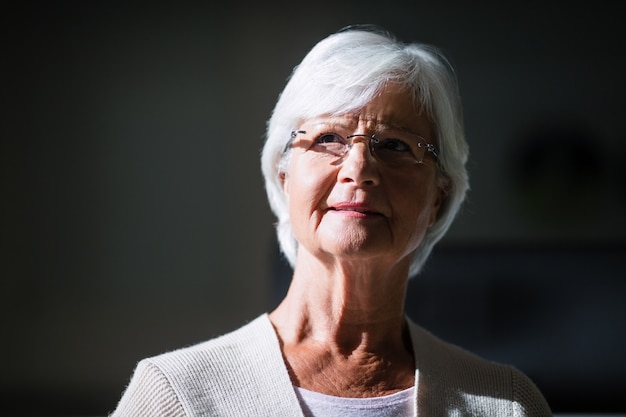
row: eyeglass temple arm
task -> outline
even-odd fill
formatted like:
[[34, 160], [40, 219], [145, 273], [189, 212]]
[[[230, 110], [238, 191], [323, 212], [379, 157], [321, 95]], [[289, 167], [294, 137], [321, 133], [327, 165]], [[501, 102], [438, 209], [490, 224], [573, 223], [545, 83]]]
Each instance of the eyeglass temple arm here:
[[292, 143], [295, 138], [298, 134], [306, 134], [306, 131], [302, 130], [292, 130], [290, 134], [290, 138], [286, 144], [283, 150], [283, 154], [287, 152], [291, 146]]

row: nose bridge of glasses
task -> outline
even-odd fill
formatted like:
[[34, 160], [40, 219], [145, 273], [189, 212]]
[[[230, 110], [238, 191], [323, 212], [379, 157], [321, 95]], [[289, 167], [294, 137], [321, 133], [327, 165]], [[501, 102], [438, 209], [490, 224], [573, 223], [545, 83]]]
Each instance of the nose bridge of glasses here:
[[346, 153], [350, 151], [354, 145], [356, 143], [360, 142], [364, 142], [371, 155], [374, 156], [375, 152], [374, 144], [378, 143], [378, 139], [373, 136], [368, 134], [354, 134], [352, 135], [346, 136]]

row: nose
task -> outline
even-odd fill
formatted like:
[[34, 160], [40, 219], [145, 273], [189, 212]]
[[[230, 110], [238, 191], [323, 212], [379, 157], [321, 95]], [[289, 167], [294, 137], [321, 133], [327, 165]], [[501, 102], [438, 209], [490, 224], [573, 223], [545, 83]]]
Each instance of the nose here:
[[378, 164], [371, 153], [369, 146], [369, 140], [364, 137], [353, 137], [352, 145], [344, 156], [338, 175], [339, 182], [344, 183], [353, 183], [358, 186], [371, 185], [378, 185], [380, 182], [380, 174]]

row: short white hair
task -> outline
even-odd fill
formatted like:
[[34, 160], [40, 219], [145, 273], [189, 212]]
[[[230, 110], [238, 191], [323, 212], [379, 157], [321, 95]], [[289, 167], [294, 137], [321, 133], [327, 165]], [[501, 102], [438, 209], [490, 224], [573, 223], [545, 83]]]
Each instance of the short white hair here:
[[464, 135], [462, 110], [456, 77], [450, 64], [438, 49], [430, 45], [415, 43], [404, 44], [389, 33], [379, 29], [352, 27], [335, 33], [317, 43], [293, 71], [275, 106], [267, 125], [266, 138], [261, 157], [262, 170], [270, 206], [277, 218], [276, 229], [280, 249], [293, 268], [296, 260], [298, 245], [291, 228], [288, 203], [283, 190], [281, 178], [289, 152], [284, 152], [292, 131], [305, 120], [325, 115], [338, 115], [353, 112], [362, 108], [389, 82], [398, 83], [414, 94], [417, 104], [426, 111], [433, 124], [439, 156], [437, 167], [441, 184], [445, 184], [445, 194], [435, 223], [427, 231], [420, 245], [414, 252], [409, 273], [412, 277], [419, 272], [430, 254], [434, 245], [441, 239], [452, 223], [464, 199], [469, 186], [468, 175], [465, 166], [468, 156], [468, 148]]

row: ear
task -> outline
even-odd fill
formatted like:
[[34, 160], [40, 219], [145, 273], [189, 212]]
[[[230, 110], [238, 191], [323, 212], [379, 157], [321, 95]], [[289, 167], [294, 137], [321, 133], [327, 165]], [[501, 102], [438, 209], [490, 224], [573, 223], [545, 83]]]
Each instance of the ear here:
[[431, 214], [429, 221], [429, 228], [438, 220], [441, 208], [446, 197], [449, 193], [450, 186], [450, 182], [448, 178], [444, 178], [437, 181], [438, 182], [436, 191], [436, 195], [434, 199]]

